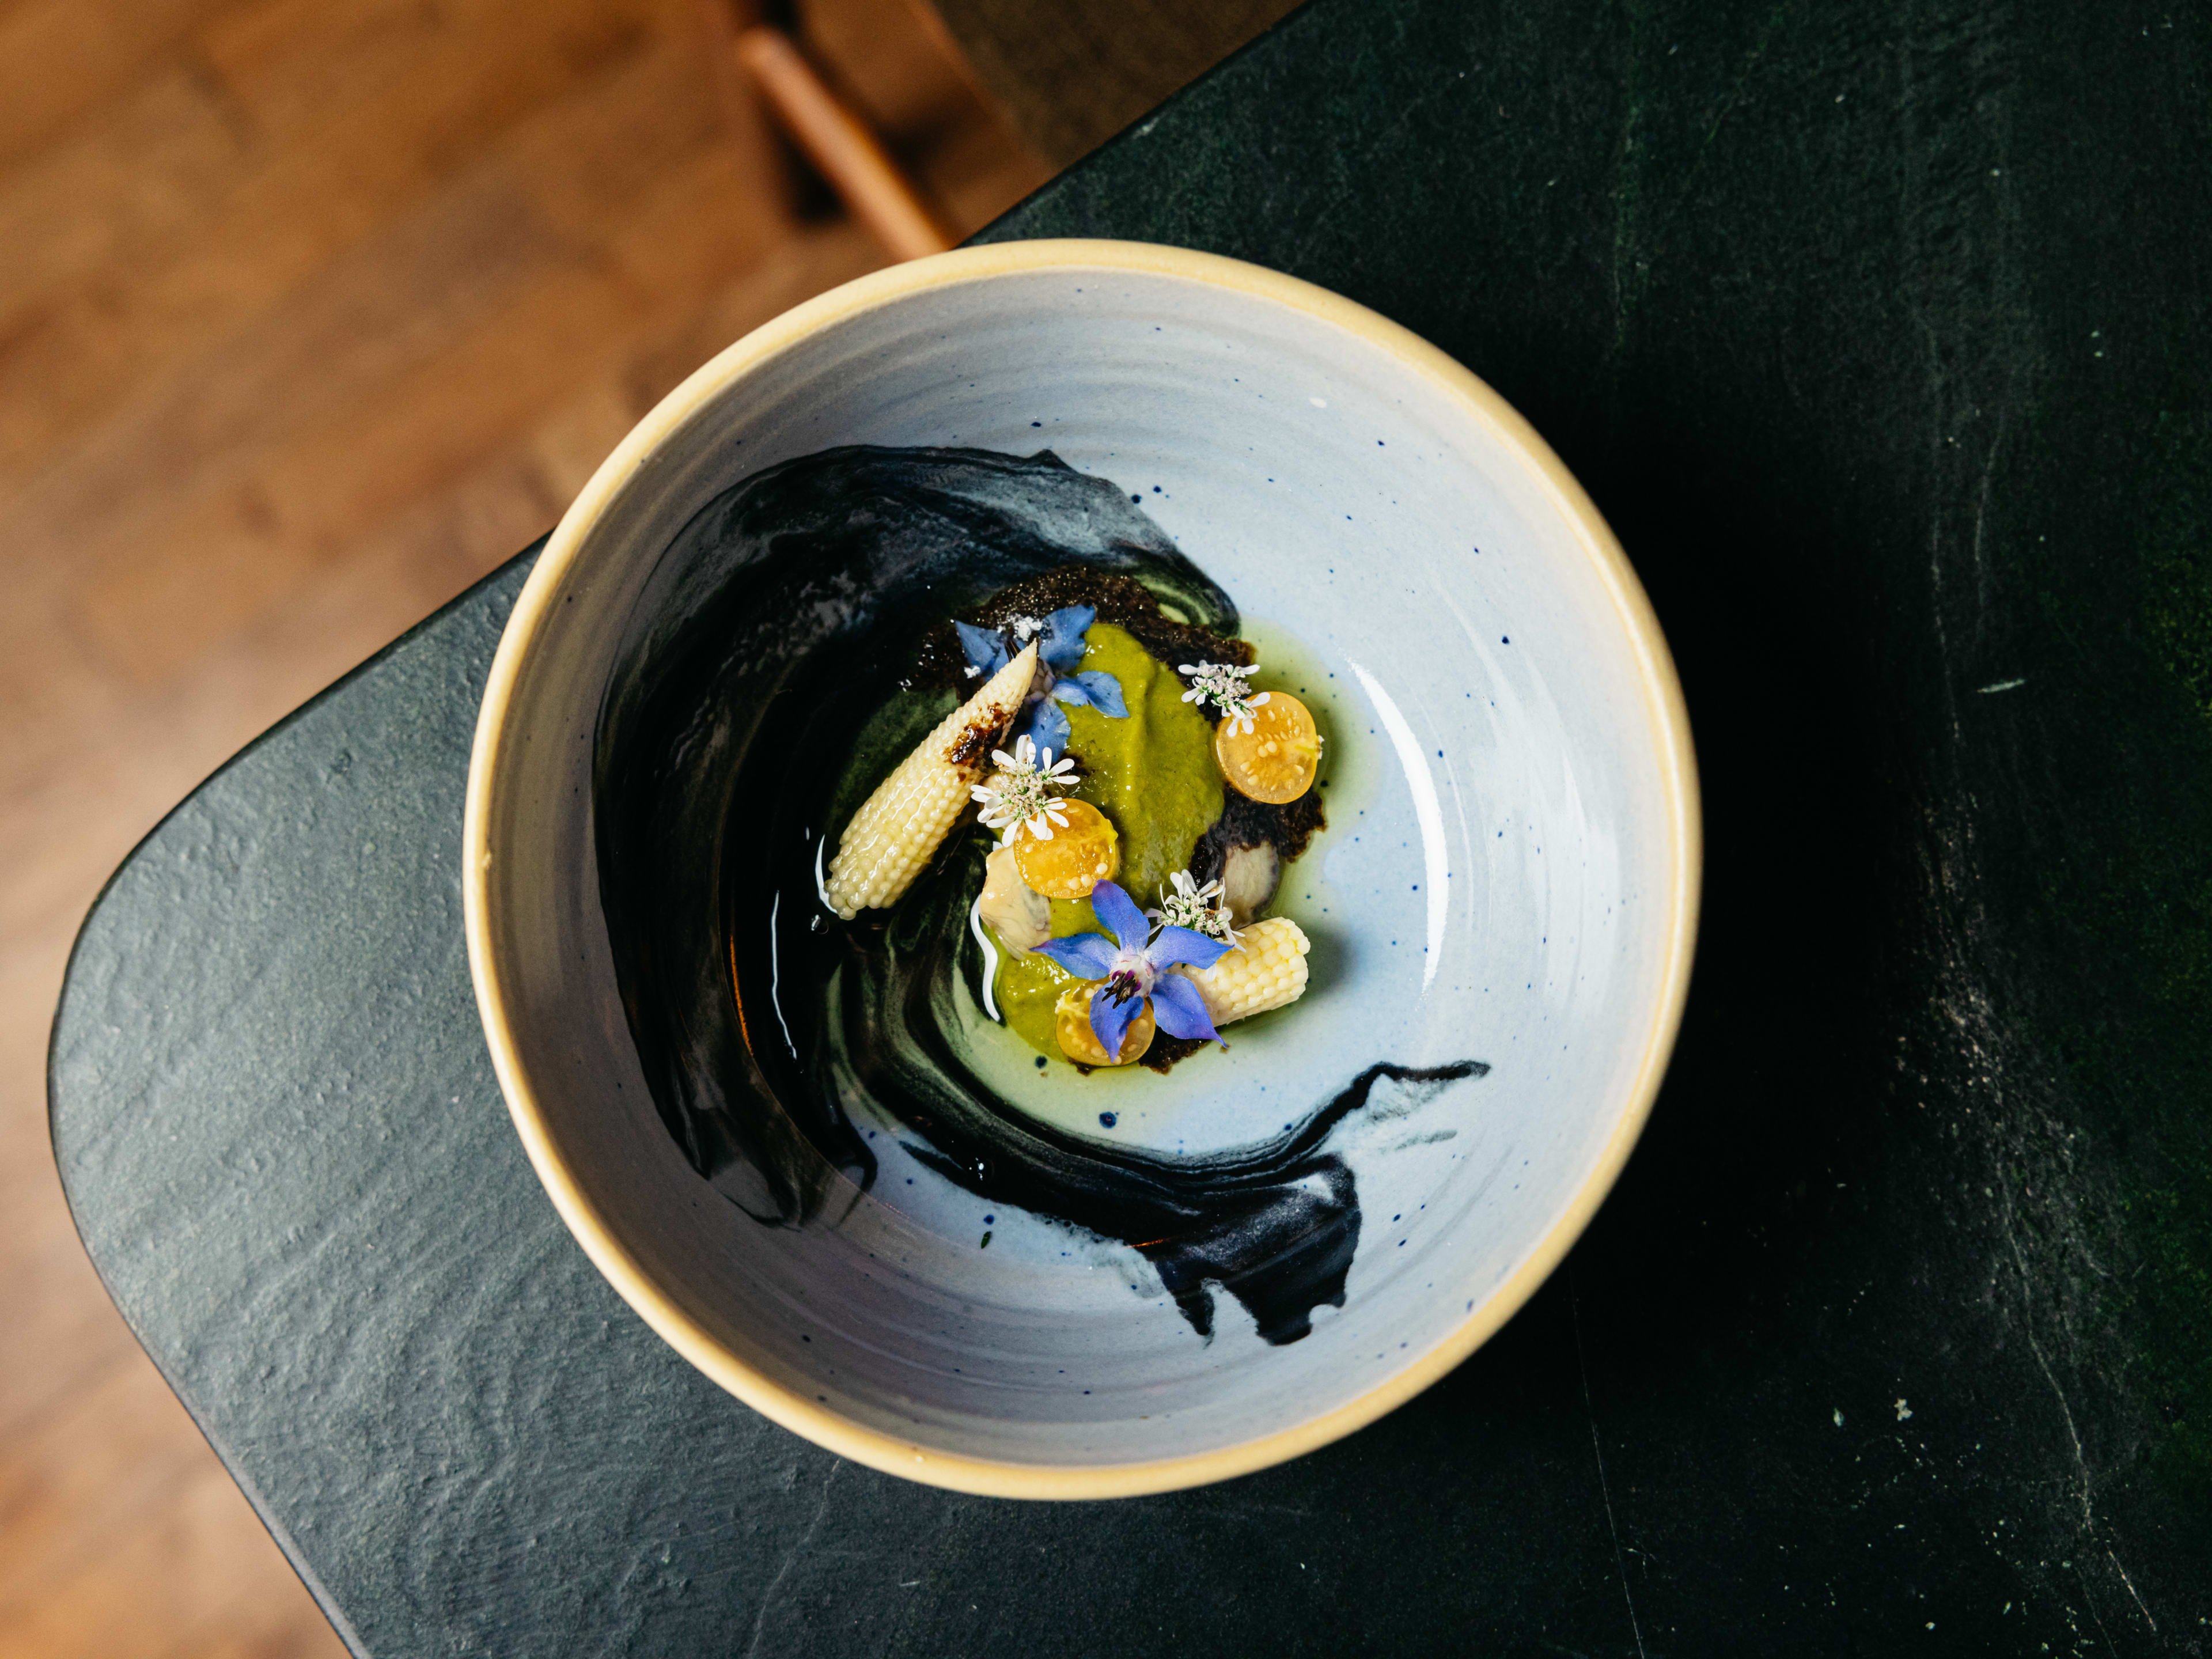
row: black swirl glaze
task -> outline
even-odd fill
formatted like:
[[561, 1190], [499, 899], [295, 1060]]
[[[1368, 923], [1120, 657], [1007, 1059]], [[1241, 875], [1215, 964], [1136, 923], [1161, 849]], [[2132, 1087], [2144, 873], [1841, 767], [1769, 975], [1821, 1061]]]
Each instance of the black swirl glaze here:
[[1193, 624], [1229, 636], [1239, 628], [1236, 607], [1112, 482], [1077, 473], [1048, 452], [1025, 459], [966, 449], [832, 449], [766, 471], [715, 498], [677, 538], [647, 585], [620, 647], [597, 729], [593, 802], [601, 896], [628, 1022], [661, 1117], [695, 1169], [759, 1221], [798, 1226], [875, 1178], [875, 1160], [842, 1102], [860, 1097], [906, 1129], [914, 1155], [965, 1188], [1129, 1243], [1145, 1253], [1196, 1330], [1212, 1330], [1211, 1283], [1238, 1297], [1271, 1343], [1305, 1335], [1313, 1306], [1339, 1304], [1360, 1227], [1356, 1182], [1325, 1139], [1385, 1076], [1419, 1091], [1487, 1070], [1474, 1060], [1421, 1071], [1376, 1062], [1270, 1142], [1209, 1158], [1176, 1158], [1075, 1139], [1023, 1115], [981, 1084], [954, 1040], [957, 979], [980, 980], [981, 955], [964, 924], [988, 840], [961, 830], [896, 908], [841, 924], [817, 900], [816, 861], [823, 836], [839, 829], [835, 788], [864, 726], [903, 688], [918, 637], [1012, 582], [1073, 562], [1136, 580]]

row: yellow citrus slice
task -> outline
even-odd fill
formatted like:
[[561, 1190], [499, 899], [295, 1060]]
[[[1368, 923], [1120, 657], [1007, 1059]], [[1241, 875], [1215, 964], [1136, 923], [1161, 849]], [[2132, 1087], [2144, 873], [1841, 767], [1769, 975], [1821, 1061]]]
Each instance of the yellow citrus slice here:
[[1214, 745], [1218, 764], [1230, 785], [1251, 799], [1267, 804], [1285, 804], [1299, 799], [1315, 784], [1322, 745], [1311, 712], [1299, 699], [1279, 690], [1269, 694], [1267, 702], [1253, 710], [1253, 730], [1242, 732], [1238, 720], [1226, 717], [1216, 726]]
[[1054, 802], [1068, 821], [1065, 828], [1055, 827], [1050, 841], [1036, 839], [1025, 828], [1018, 831], [1014, 848], [1016, 865], [1024, 882], [1047, 898], [1069, 900], [1088, 897], [1098, 882], [1111, 879], [1119, 869], [1118, 833], [1098, 809], [1082, 800], [1064, 799]]
[[1054, 1007], [1056, 1033], [1061, 1050], [1073, 1061], [1092, 1066], [1131, 1064], [1143, 1057], [1156, 1033], [1156, 1022], [1149, 1000], [1125, 1032], [1120, 1057], [1109, 1059], [1090, 1024], [1090, 1003], [1099, 982], [1088, 981], [1073, 984], [1062, 992]]

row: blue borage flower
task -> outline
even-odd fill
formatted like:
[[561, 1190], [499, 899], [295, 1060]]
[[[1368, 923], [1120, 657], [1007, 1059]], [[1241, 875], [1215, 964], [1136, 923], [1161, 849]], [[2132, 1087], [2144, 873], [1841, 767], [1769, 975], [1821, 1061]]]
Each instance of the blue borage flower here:
[[1107, 1055], [1118, 1056], [1128, 1027], [1149, 999], [1158, 1028], [1179, 1037], [1224, 1042], [1212, 1024], [1197, 987], [1188, 976], [1166, 971], [1179, 963], [1201, 969], [1212, 967], [1231, 946], [1179, 926], [1163, 926], [1155, 936], [1146, 916], [1124, 890], [1112, 882], [1099, 882], [1090, 895], [1094, 912], [1115, 937], [1093, 933], [1048, 940], [1036, 948], [1079, 979], [1103, 981], [1091, 1000], [1089, 1018], [1092, 1030]]
[[1078, 605], [1056, 610], [1042, 619], [1018, 617], [1006, 629], [988, 629], [957, 622], [954, 624], [969, 666], [970, 677], [988, 677], [1006, 665], [1014, 653], [1034, 639], [1038, 642], [1042, 672], [1012, 728], [1012, 733], [1031, 735], [1040, 748], [1065, 754], [1071, 732], [1066, 716], [1055, 704], [1093, 707], [1111, 719], [1127, 718], [1122, 691], [1115, 675], [1100, 671], [1074, 672], [1085, 653], [1085, 633], [1097, 618], [1095, 606]]

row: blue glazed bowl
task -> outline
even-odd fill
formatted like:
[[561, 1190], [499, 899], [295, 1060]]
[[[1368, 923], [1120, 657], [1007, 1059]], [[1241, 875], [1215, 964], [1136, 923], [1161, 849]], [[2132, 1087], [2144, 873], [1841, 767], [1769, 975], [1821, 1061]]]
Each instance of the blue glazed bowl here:
[[[1619, 1174], [1658, 1088], [1683, 1005], [1695, 932], [1701, 848], [1691, 739], [1668, 648], [1630, 566], [1585, 495], [1528, 426], [1466, 369], [1373, 313], [1282, 275], [1188, 251], [1103, 242], [1036, 242], [963, 251], [883, 271], [808, 303], [730, 348], [668, 397], [608, 460], [562, 520], [524, 592], [493, 667], [477, 738], [465, 829], [469, 951], [489, 1044], [515, 1123], [550, 1197], [594, 1262], [654, 1329], [743, 1401], [844, 1456], [945, 1486], [1012, 1496], [1099, 1497], [1186, 1486], [1261, 1468], [1349, 1433], [1444, 1374], [1503, 1323], [1562, 1258]], [[795, 1105], [733, 1077], [727, 1109], [756, 1115], [715, 1157], [681, 1141], [661, 1079], [640, 1061], [641, 994], [611, 933], [599, 753], [626, 675], [760, 574], [775, 537], [741, 540], [707, 508], [854, 445], [866, 457], [973, 452], [997, 483], [939, 466], [918, 501], [979, 545], [1012, 523], [1086, 562], [1185, 559], [1232, 601], [1265, 668], [1311, 703], [1329, 735], [1328, 824], [1277, 898], [1314, 940], [1307, 997], [1164, 1075], [1048, 1069], [963, 997], [947, 1003], [947, 1042], [1002, 1121], [1005, 1156], [1048, 1170], [1111, 1164], [1176, 1194], [1195, 1237], [1264, 1219], [1232, 1265], [1045, 1203], [1008, 1205], [991, 1172], [954, 1169], [930, 1125], [829, 1091], [860, 1158], [816, 1154]], [[938, 580], [960, 547], [907, 526], [833, 580], [797, 568], [732, 615], [732, 651], [831, 652], [863, 635], [884, 596]], [[772, 1041], [776, 994], [701, 982], [745, 1044]], [[780, 1202], [769, 1146], [811, 1159], [805, 1204]]]

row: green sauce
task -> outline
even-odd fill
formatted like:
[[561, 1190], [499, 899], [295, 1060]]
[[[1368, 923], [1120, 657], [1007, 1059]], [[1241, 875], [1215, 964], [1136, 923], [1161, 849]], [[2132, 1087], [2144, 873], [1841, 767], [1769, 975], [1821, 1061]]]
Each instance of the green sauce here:
[[1099, 808], [1120, 832], [1121, 871], [1115, 880], [1142, 908], [1155, 906], [1172, 872], [1188, 866], [1196, 842], [1222, 814], [1224, 786], [1212, 751], [1212, 726], [1193, 703], [1183, 702], [1181, 680], [1119, 626], [1099, 623], [1088, 630], [1082, 670], [1110, 672], [1120, 682], [1129, 717], [1117, 720], [1088, 707], [1069, 708], [1070, 747], [1087, 776], [1073, 793]]
[[[1079, 981], [1042, 952], [1010, 953], [1000, 941], [1000, 963], [994, 982], [994, 996], [1009, 1028], [1038, 1051], [1056, 1059], [1064, 1058], [1056, 1035], [1055, 1006], [1064, 988]], [[1102, 930], [1089, 900], [1052, 901], [1051, 935], [1056, 939]]]
[[[1141, 908], [1152, 907], [1172, 872], [1188, 867], [1197, 842], [1222, 814], [1223, 785], [1212, 751], [1212, 727], [1194, 704], [1183, 702], [1182, 682], [1121, 628], [1099, 623], [1088, 629], [1082, 670], [1111, 672], [1120, 681], [1128, 718], [1115, 720], [1086, 706], [1069, 708], [1070, 747], [1086, 775], [1073, 795], [1099, 808], [1119, 832], [1121, 866], [1115, 880]], [[1011, 953], [1002, 946], [994, 994], [1008, 1026], [1038, 1052], [1062, 1058], [1054, 1027], [1054, 1007], [1061, 991], [1077, 980], [1042, 953]], [[1056, 939], [1101, 929], [1088, 900], [1052, 902], [1051, 934]]]

